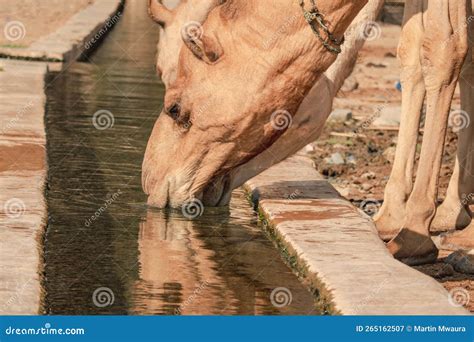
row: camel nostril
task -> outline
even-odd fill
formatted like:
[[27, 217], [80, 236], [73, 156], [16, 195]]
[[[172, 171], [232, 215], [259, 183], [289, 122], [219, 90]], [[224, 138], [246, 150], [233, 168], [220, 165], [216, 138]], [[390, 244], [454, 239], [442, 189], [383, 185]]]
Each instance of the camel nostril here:
[[163, 73], [162, 68], [161, 70], [160, 66], [156, 65], [156, 71], [158, 76], [161, 77], [162, 77]]
[[207, 53], [207, 55], [210, 61], [214, 63], [215, 62], [220, 58], [219, 54], [215, 52], [214, 52], [210, 51], [212, 52]]
[[174, 103], [169, 107], [166, 109], [166, 113], [172, 118], [176, 121], [179, 117], [181, 109], [180, 104], [176, 102], [177, 103]]

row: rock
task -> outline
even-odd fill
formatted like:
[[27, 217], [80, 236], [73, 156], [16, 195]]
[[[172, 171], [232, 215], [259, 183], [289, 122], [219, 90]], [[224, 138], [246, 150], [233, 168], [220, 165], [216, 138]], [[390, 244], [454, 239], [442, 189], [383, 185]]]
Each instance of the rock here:
[[449, 264], [441, 264], [442, 266], [437, 272], [435, 275], [435, 277], [440, 278], [448, 277], [454, 275], [454, 268]]
[[349, 154], [346, 158], [346, 162], [349, 164], [355, 164], [353, 165], [357, 164], [357, 160], [355, 156], [351, 154]]
[[457, 251], [455, 252], [454, 252], [447, 257], [445, 261], [450, 264], [453, 265], [457, 264], [462, 259], [465, 257], [465, 252], [461, 251]]
[[449, 264], [453, 266], [454, 269], [458, 272], [466, 274], [474, 274], [474, 255], [472, 254], [474, 251], [467, 252], [463, 251], [456, 251], [448, 256], [445, 261]]
[[315, 148], [312, 144], [308, 144], [304, 149], [305, 152], [308, 153], [313, 153], [317, 150]]
[[335, 109], [331, 114], [328, 119], [328, 123], [329, 122], [341, 123], [349, 120], [352, 119], [352, 112], [348, 109]]
[[434, 263], [436, 264], [429, 265], [425, 265], [417, 267], [415, 268], [422, 272], [430, 276], [438, 279], [448, 277], [454, 275], [454, 269], [452, 265], [445, 263]]
[[388, 159], [388, 161], [393, 164], [395, 159], [396, 149], [396, 147], [388, 147], [383, 153], [383, 155], [387, 161]]
[[373, 172], [368, 172], [361, 175], [361, 179], [362, 178], [366, 180], [371, 180], [376, 178], [376, 174]]
[[345, 81], [341, 89], [344, 92], [351, 92], [358, 89], [359, 88], [359, 84], [357, 80], [354, 76], [349, 76]]
[[373, 187], [373, 185], [369, 183], [363, 183], [361, 186], [361, 187], [364, 191], [368, 191], [372, 189]]
[[385, 107], [381, 109], [380, 114], [378, 118], [374, 120], [372, 125], [375, 127], [392, 126], [398, 127], [400, 125], [401, 115], [401, 107], [399, 106], [388, 106], [390, 107]]
[[325, 162], [328, 164], [335, 165], [340, 165], [345, 164], [345, 161], [343, 157], [340, 153], [334, 153], [330, 156], [332, 157], [325, 158]]

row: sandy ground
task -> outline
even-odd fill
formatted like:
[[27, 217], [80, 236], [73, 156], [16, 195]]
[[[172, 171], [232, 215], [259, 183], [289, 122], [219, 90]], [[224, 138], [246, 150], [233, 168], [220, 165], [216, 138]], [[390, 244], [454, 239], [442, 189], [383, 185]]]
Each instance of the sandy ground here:
[[62, 25], [73, 15], [95, 1], [93, 0], [2, 0], [0, 8], [0, 26], [1, 30], [0, 37], [0, 46], [5, 47], [26, 47], [41, 37], [53, 32]]
[[[316, 168], [347, 198], [360, 206], [367, 202], [376, 204], [376, 206], [363, 207], [372, 215], [383, 199], [384, 188], [389, 177], [392, 165], [391, 157], [396, 146], [398, 131], [369, 129], [364, 126], [382, 107], [400, 107], [401, 93], [396, 87], [400, 71], [396, 53], [400, 30], [399, 26], [383, 24], [381, 28], [381, 35], [367, 43], [360, 55], [359, 62], [350, 79], [346, 82], [345, 91], [340, 92], [335, 102], [335, 109], [346, 109], [352, 112], [354, 118], [343, 123], [329, 123], [320, 139], [313, 144], [313, 151], [308, 151], [315, 161]], [[474, 313], [474, 277], [455, 272], [450, 265], [444, 264], [444, 258], [451, 252], [441, 251], [438, 264], [416, 267], [420, 271], [432, 276], [440, 282], [449, 290], [460, 288], [466, 289], [470, 294], [471, 301], [466, 306]], [[450, 130], [447, 140], [440, 181], [440, 199], [444, 198], [446, 189], [452, 172], [458, 136]], [[347, 162], [337, 166], [326, 159], [338, 152]], [[459, 108], [459, 92], [456, 92], [453, 108]], [[360, 135], [355, 138], [349, 135], [355, 131]], [[421, 136], [418, 149], [421, 145]]]

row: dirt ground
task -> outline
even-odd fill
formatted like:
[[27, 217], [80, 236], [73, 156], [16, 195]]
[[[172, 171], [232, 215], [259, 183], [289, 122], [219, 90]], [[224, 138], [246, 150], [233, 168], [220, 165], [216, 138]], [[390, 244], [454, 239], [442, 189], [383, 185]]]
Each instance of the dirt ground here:
[[95, 1], [93, 0], [2, 0], [0, 8], [0, 26], [1, 30], [0, 39], [0, 47], [19, 47], [17, 48], [26, 47], [41, 37], [53, 32], [62, 25], [73, 15]]
[[[390, 174], [394, 152], [396, 147], [398, 131], [391, 129], [375, 129], [371, 124], [382, 108], [401, 106], [401, 92], [396, 88], [399, 77], [399, 66], [396, 55], [400, 26], [384, 24], [381, 27], [381, 35], [367, 43], [360, 55], [359, 62], [352, 75], [335, 101], [335, 109], [342, 109], [352, 112], [353, 118], [342, 123], [329, 122], [321, 137], [306, 151], [314, 160], [318, 171], [328, 178], [341, 194], [372, 215], [382, 203], [384, 190]], [[460, 288], [468, 290], [472, 299], [467, 307], [474, 312], [474, 277], [458, 273], [442, 261], [451, 252], [441, 251], [438, 264], [417, 267], [418, 270], [435, 278], [449, 290]], [[447, 138], [440, 182], [440, 200], [444, 198], [453, 167], [458, 136], [450, 130]], [[454, 110], [460, 107], [459, 92], [457, 91], [453, 105]], [[330, 157], [337, 154], [344, 159], [344, 164], [339, 164]], [[418, 152], [421, 145], [422, 135], [418, 144]], [[367, 202], [372, 205], [364, 206]]]

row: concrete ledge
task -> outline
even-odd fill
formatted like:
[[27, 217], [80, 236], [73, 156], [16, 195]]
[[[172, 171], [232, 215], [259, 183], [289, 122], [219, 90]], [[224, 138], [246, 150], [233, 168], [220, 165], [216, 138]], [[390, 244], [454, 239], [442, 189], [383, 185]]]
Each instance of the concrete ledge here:
[[294, 263], [295, 267], [311, 286], [318, 290], [322, 300], [329, 302], [329, 312], [347, 315], [461, 315], [470, 313], [463, 308], [455, 307], [449, 303], [449, 293], [433, 279], [395, 260], [379, 238], [371, 219], [338, 194], [336, 190], [316, 172], [310, 160], [304, 157], [294, 157], [275, 166], [248, 182], [245, 186], [258, 206], [259, 212], [267, 222], [267, 227]]
[[44, 37], [33, 43], [28, 48], [0, 48], [0, 56], [12, 58], [34, 60], [71, 62], [79, 58], [85, 51], [93, 48], [107, 33], [119, 19], [121, 14], [118, 12], [122, 4], [122, 0], [96, 0], [93, 4], [71, 17], [65, 24], [56, 31]]
[[[47, 215], [44, 191], [47, 169], [45, 145], [46, 141], [44, 123], [46, 97], [44, 91], [45, 77], [48, 71], [48, 63], [5, 59], [0, 60], [0, 146], [0, 241], [0, 315], [38, 314], [41, 310], [42, 291], [40, 274], [42, 267], [42, 253], [39, 249], [43, 236]], [[16, 59], [41, 60], [71, 62], [77, 59], [87, 50], [95, 47], [120, 17], [121, 0], [97, 0], [94, 4], [73, 16], [66, 24], [55, 32], [35, 42], [26, 49], [0, 49], [0, 56]], [[60, 69], [65, 65], [49, 63], [50, 67]]]
[[38, 247], [43, 233], [47, 214], [44, 196], [44, 188], [46, 173], [46, 161], [44, 119], [46, 97], [44, 93], [44, 78], [47, 72], [47, 63], [6, 60], [0, 60], [0, 85], [0, 155], [0, 277], [0, 315], [39, 314], [41, 299], [40, 273], [42, 261], [42, 254]]

